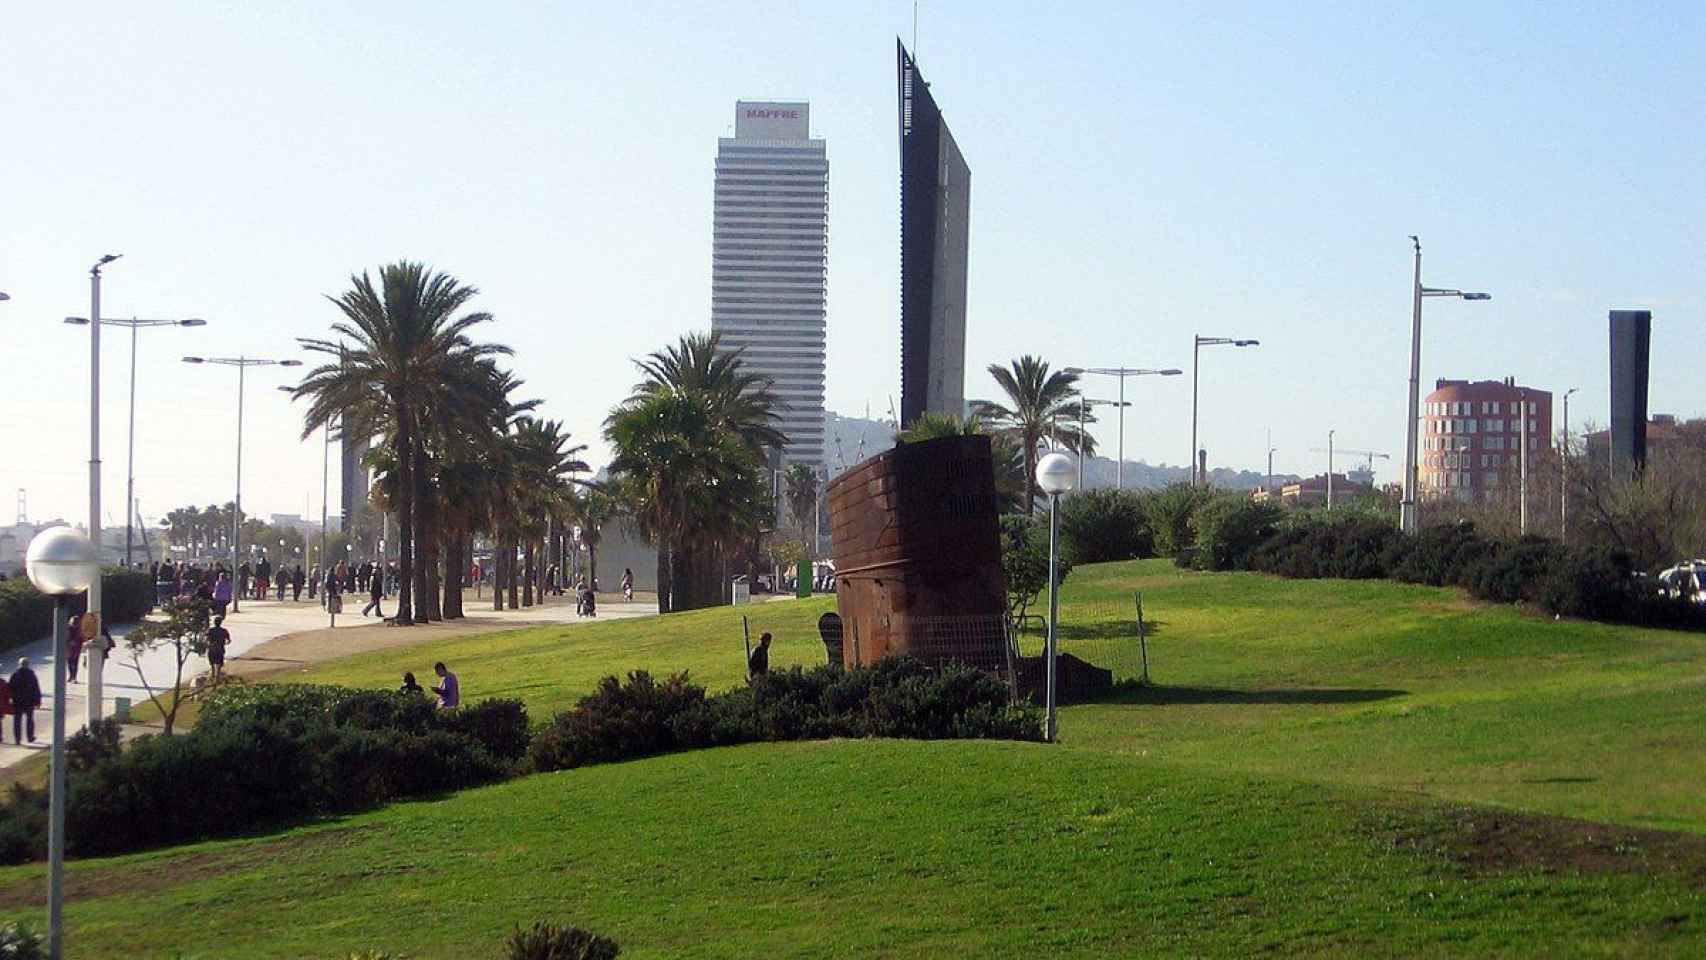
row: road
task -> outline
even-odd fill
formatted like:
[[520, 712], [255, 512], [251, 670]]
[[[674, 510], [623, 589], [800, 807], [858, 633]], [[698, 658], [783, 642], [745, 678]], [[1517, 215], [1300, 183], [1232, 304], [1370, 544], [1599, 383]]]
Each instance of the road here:
[[[484, 598], [466, 597], [466, 619], [419, 630], [383, 627], [375, 618], [364, 618], [346, 598], [346, 612], [337, 616], [332, 638], [348, 635], [348, 643], [325, 644], [330, 619], [315, 601], [243, 601], [240, 611], [224, 622], [232, 636], [227, 649], [227, 671], [251, 675], [293, 668], [404, 641], [423, 642], [455, 633], [460, 634], [538, 624], [582, 622], [570, 597], [552, 597], [550, 603], [516, 610], [492, 611], [488, 593]], [[130, 625], [112, 627], [117, 645], [107, 661], [103, 681], [104, 714], [111, 717], [118, 698], [128, 699], [133, 706], [147, 702], [150, 685], [157, 693], [169, 688], [176, 670], [175, 653], [169, 646], [144, 653], [138, 661], [132, 658], [124, 640]], [[16, 744], [12, 735], [10, 718], [6, 718], [0, 750], [0, 768], [8, 767], [50, 747], [52, 716], [52, 640], [48, 637], [14, 652], [1, 673], [8, 675], [17, 667], [16, 657], [28, 657], [44, 691], [44, 704], [35, 714], [37, 743]], [[78, 682], [67, 684], [67, 736], [84, 728], [87, 717], [86, 653]], [[653, 602], [628, 603], [600, 596], [599, 620], [656, 614]], [[195, 656], [184, 667], [184, 684], [189, 685], [208, 668], [204, 659]], [[321, 642], [304, 643], [294, 650], [290, 637], [306, 634]], [[395, 611], [394, 599], [385, 605]]]

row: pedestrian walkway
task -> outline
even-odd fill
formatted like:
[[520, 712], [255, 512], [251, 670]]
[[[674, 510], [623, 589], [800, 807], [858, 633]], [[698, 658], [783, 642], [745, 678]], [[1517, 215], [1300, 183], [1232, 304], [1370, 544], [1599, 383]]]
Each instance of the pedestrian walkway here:
[[[346, 596], [345, 613], [337, 616], [335, 626], [316, 601], [242, 601], [240, 611], [227, 617], [225, 625], [232, 635], [227, 650], [227, 673], [249, 677], [302, 669], [312, 664], [373, 649], [424, 642], [439, 638], [540, 624], [589, 622], [577, 616], [571, 596], [552, 597], [546, 605], [491, 611], [489, 590], [483, 596], [465, 595], [465, 619], [427, 627], [394, 628], [373, 617], [362, 618]], [[133, 708], [148, 702], [148, 686], [158, 694], [170, 688], [176, 666], [174, 651], [168, 646], [145, 653], [137, 664], [123, 640], [132, 625], [111, 628], [117, 645], [107, 659], [103, 676], [103, 715], [112, 716], [118, 698], [128, 698]], [[5, 742], [0, 747], [0, 768], [10, 766], [50, 747], [53, 709], [52, 683], [54, 663], [51, 637], [11, 652], [0, 675], [10, 675], [19, 657], [27, 655], [40, 680], [45, 701], [36, 714], [36, 743], [19, 745], [11, 739], [9, 718], [4, 726]], [[67, 684], [67, 736], [87, 726], [87, 658], [85, 654], [78, 682]], [[600, 598], [597, 620], [655, 615], [655, 604]], [[207, 671], [207, 662], [194, 656], [184, 666], [183, 683], [188, 686]], [[394, 597], [384, 604], [394, 614]]]

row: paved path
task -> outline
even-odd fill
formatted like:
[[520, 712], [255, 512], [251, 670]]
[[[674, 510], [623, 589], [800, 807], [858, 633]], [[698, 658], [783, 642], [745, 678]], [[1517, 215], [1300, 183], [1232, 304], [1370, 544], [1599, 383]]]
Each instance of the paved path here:
[[[346, 596], [346, 613], [338, 615], [333, 633], [328, 633], [328, 616], [315, 601], [243, 601], [240, 612], [225, 619], [233, 638], [227, 649], [227, 671], [251, 676], [295, 669], [369, 649], [534, 624], [582, 622], [569, 595], [554, 597], [544, 605], [499, 612], [490, 609], [490, 593], [465, 597], [465, 619], [422, 629], [387, 628], [373, 618], [362, 618]], [[123, 641], [130, 625], [112, 627], [117, 645], [105, 664], [102, 692], [106, 716], [112, 715], [117, 697], [128, 698], [134, 707], [149, 700], [143, 679], [158, 692], [170, 686], [176, 667], [174, 651], [168, 647], [143, 654], [139, 671]], [[10, 718], [5, 718], [4, 743], [0, 745], [0, 769], [50, 748], [53, 700], [52, 692], [53, 662], [51, 637], [12, 652], [0, 674], [10, 674], [18, 656], [28, 656], [44, 690], [44, 704], [35, 714], [37, 743], [18, 745], [12, 739]], [[86, 654], [78, 682], [67, 686], [67, 736], [85, 727], [87, 717]], [[600, 597], [598, 620], [655, 615], [655, 603], [629, 603]], [[205, 660], [195, 656], [183, 667], [186, 686], [208, 669]], [[349, 637], [348, 642], [310, 642], [330, 636]], [[294, 635], [310, 635], [301, 638], [309, 642], [291, 643]], [[393, 598], [385, 606], [395, 613]]]

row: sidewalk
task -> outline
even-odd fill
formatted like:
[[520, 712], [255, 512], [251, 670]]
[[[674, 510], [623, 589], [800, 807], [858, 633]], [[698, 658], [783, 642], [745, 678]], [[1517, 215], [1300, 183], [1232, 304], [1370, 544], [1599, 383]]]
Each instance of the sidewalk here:
[[[397, 628], [359, 615], [359, 606], [352, 607], [348, 599], [333, 628], [317, 601], [242, 601], [240, 612], [228, 616], [224, 624], [233, 636], [227, 650], [227, 673], [252, 677], [290, 670], [372, 649], [425, 642], [445, 637], [543, 624], [590, 622], [577, 616], [572, 596], [552, 597], [548, 604], [499, 612], [491, 610], [489, 589], [480, 597], [465, 595], [465, 619], [423, 627]], [[133, 709], [149, 700], [143, 676], [157, 693], [170, 687], [175, 669], [175, 652], [169, 647], [150, 651], [141, 658], [141, 675], [123, 640], [132, 625], [111, 628], [117, 645], [106, 660], [103, 676], [104, 716], [111, 716], [118, 696], [130, 699]], [[45, 703], [35, 713], [36, 743], [19, 745], [12, 740], [10, 718], [5, 718], [4, 743], [0, 747], [0, 769], [50, 749], [53, 711], [52, 679], [53, 675], [52, 639], [47, 638], [13, 651], [0, 675], [10, 675], [19, 656], [27, 656], [42, 685]], [[86, 655], [76, 683], [67, 683], [67, 737], [87, 726]], [[655, 615], [655, 604], [600, 597], [597, 620]], [[184, 666], [185, 687], [208, 670], [205, 659], [193, 656]], [[396, 610], [394, 597], [384, 604], [391, 614]]]

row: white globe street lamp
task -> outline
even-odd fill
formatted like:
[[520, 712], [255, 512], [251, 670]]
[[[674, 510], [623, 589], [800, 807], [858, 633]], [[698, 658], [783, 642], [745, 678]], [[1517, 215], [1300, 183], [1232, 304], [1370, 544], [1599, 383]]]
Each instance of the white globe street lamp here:
[[1057, 742], [1057, 727], [1056, 665], [1058, 650], [1058, 579], [1057, 572], [1058, 556], [1059, 502], [1061, 494], [1073, 489], [1076, 470], [1075, 460], [1066, 454], [1055, 452], [1043, 456], [1036, 465], [1035, 478], [1038, 485], [1050, 500], [1049, 583], [1049, 614], [1046, 659], [1046, 716], [1045, 739], [1049, 742]]
[[67, 618], [72, 597], [87, 591], [98, 575], [94, 546], [88, 538], [66, 526], [45, 529], [31, 540], [26, 555], [26, 569], [29, 580], [38, 590], [54, 598], [53, 634], [54, 648], [53, 680], [54, 700], [50, 785], [49, 882], [49, 922], [50, 956], [57, 959], [62, 956], [66, 783], [65, 765]]

